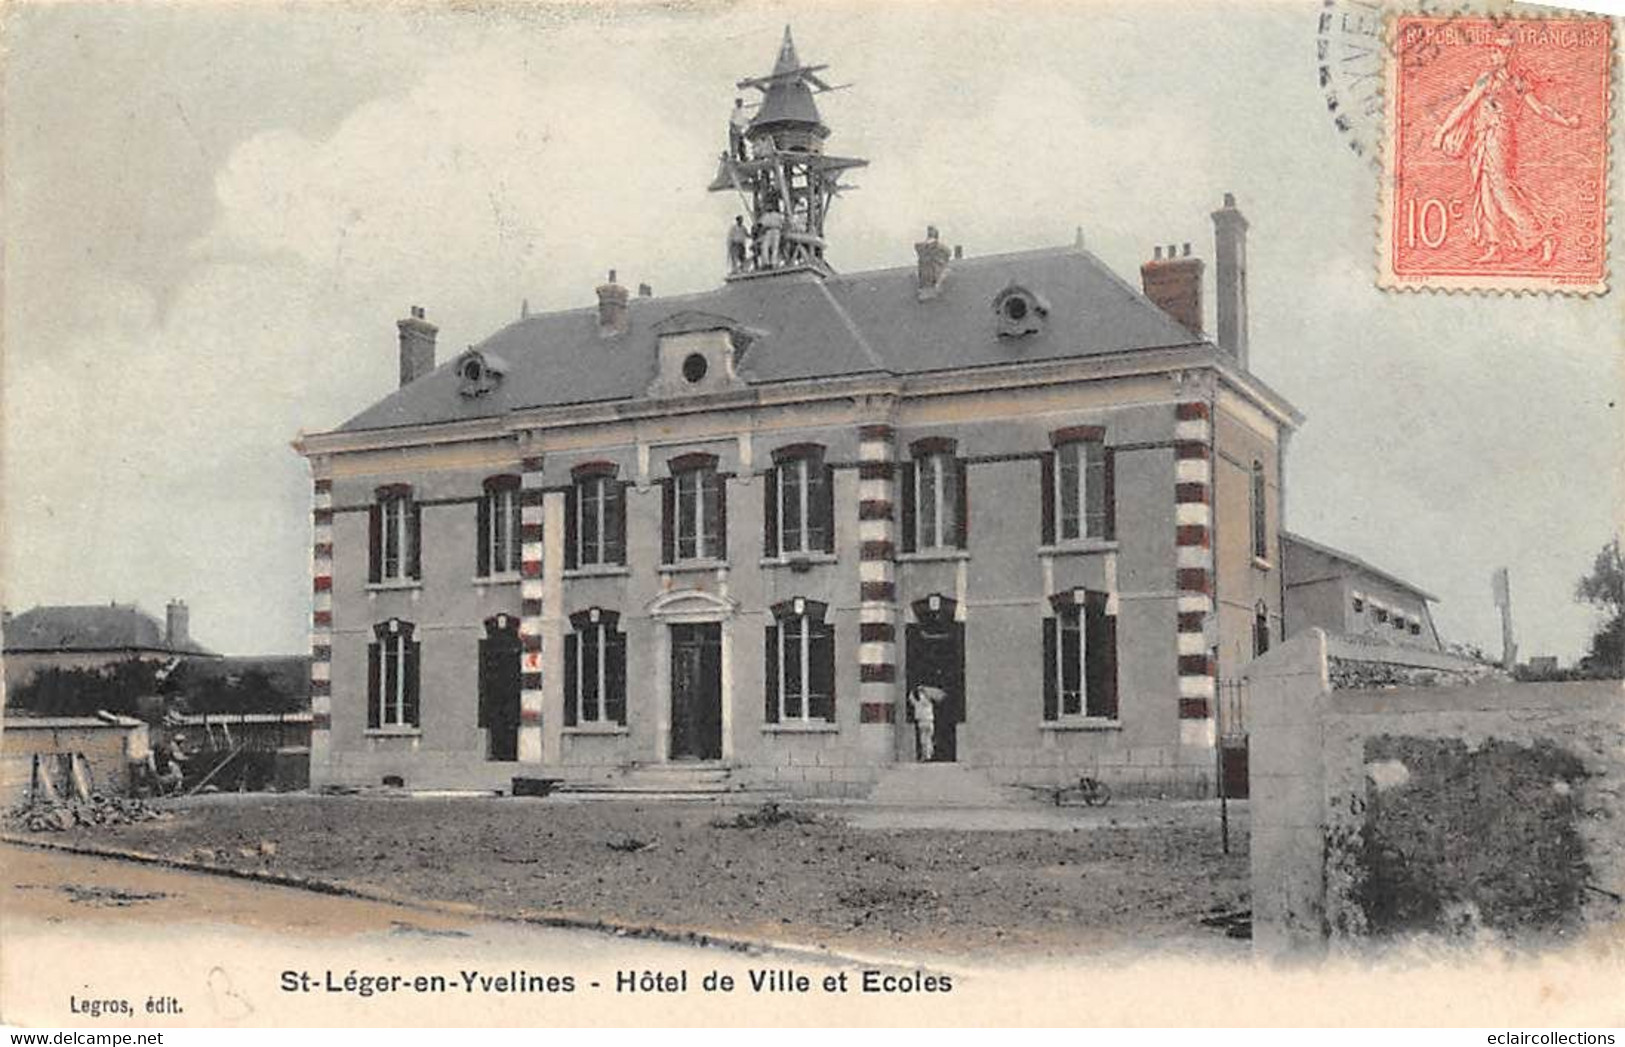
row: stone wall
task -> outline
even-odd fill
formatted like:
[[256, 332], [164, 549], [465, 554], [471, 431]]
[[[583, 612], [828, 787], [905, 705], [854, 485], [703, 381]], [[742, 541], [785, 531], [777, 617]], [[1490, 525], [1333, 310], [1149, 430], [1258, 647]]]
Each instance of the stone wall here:
[[1459, 686], [1342, 690], [1333, 688], [1325, 633], [1313, 629], [1255, 663], [1250, 671], [1252, 867], [1256, 948], [1270, 956], [1409, 937], [1530, 942], [1561, 939], [1625, 916], [1625, 692], [1617, 682], [1521, 684], [1493, 678]]

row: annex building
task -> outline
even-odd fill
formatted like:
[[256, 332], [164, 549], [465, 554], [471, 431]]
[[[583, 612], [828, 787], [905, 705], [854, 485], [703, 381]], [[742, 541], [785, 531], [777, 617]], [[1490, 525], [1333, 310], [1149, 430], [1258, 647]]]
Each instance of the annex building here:
[[[1228, 193], [1214, 214], [1217, 336], [1202, 333], [1203, 262], [1185, 248], [1158, 248], [1135, 287], [1078, 245], [967, 258], [928, 230], [907, 267], [839, 274], [830, 263], [825, 221], [846, 172], [864, 161], [832, 155], [816, 101], [822, 67], [803, 66], [787, 33], [772, 74], [740, 83], [760, 104], [737, 107], [712, 190], [736, 195], [741, 215], [727, 235], [727, 275], [715, 290], [670, 298], [628, 291], [612, 273], [586, 308], [524, 317], [437, 366], [435, 327], [417, 307], [399, 323], [400, 387], [335, 430], [300, 437], [314, 480], [313, 783], [500, 786], [518, 773], [589, 779], [637, 768], [727, 770], [736, 781], [810, 793], [863, 796], [889, 769], [928, 760], [975, 768], [993, 782], [1052, 782], [1089, 773], [1122, 788], [1199, 795], [1211, 789], [1216, 766], [1216, 685], [1282, 632], [1282, 448], [1301, 416], [1248, 369], [1245, 219]], [[936, 689], [928, 745], [907, 696], [918, 684]]]

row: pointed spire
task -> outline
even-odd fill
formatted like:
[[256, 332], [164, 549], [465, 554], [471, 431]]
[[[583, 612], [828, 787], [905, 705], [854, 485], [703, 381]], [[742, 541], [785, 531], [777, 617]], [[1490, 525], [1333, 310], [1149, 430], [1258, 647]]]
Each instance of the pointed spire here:
[[800, 64], [796, 54], [790, 25], [786, 24], [780, 50], [773, 71], [772, 76], [781, 76], [792, 72], [799, 68]]
[[765, 79], [764, 98], [750, 126], [752, 130], [769, 130], [786, 126], [809, 131], [822, 137], [828, 134], [828, 128], [824, 126], [805, 74], [796, 52], [791, 30], [787, 24], [781, 46], [772, 73]]

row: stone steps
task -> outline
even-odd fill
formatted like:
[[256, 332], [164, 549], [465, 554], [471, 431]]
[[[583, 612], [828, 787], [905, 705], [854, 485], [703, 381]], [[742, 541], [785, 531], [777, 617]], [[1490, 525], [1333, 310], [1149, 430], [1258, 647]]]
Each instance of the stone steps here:
[[614, 770], [593, 778], [574, 778], [559, 787], [558, 792], [581, 796], [635, 796], [643, 798], [710, 798], [741, 792], [743, 783], [734, 778], [732, 768], [713, 764], [664, 764]]

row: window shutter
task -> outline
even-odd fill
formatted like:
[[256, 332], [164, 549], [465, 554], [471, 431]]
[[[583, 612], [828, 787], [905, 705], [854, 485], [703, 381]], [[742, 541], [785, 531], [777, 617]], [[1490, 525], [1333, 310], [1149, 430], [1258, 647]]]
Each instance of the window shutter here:
[[832, 626], [827, 623], [810, 623], [810, 629], [808, 657], [809, 690], [811, 694], [809, 713], [811, 718], [835, 722], [835, 687], [834, 634]]
[[764, 659], [764, 686], [765, 700], [764, 723], [779, 723], [779, 667], [778, 662], [779, 626], [775, 623], [767, 626], [765, 630]]
[[835, 548], [834, 489], [834, 467], [827, 463], [822, 463], [822, 483], [819, 489], [819, 502], [817, 510], [820, 525], [823, 529], [823, 548], [826, 553], [833, 553]]
[[405, 672], [403, 684], [403, 715], [404, 725], [416, 727], [420, 725], [419, 709], [420, 655], [422, 645], [418, 642], [409, 642], [407, 646], [405, 660]]
[[606, 683], [607, 693], [605, 700], [606, 719], [623, 726], [627, 723], [626, 708], [626, 633], [619, 631], [606, 631]]
[[772, 557], [780, 555], [779, 526], [779, 469], [772, 468], [763, 473], [763, 519], [764, 523], [763, 538], [763, 557]]
[[1040, 487], [1041, 499], [1041, 545], [1052, 546], [1056, 540], [1056, 500], [1055, 481], [1056, 455], [1053, 451], [1041, 454], [1040, 459], [1041, 483]]
[[713, 487], [715, 494], [716, 517], [715, 522], [717, 539], [716, 546], [716, 555], [718, 559], [728, 559], [727, 495], [726, 478], [723, 474], [712, 472], [707, 474], [706, 482]]
[[493, 680], [490, 662], [493, 647], [487, 639], [482, 638], [478, 642], [478, 682], [477, 727], [488, 728], [490, 719], [488, 707]]
[[902, 543], [901, 547], [903, 552], [914, 552], [916, 548], [916, 462], [910, 461], [902, 464], [898, 472], [898, 486], [901, 496], [901, 513], [900, 526]]
[[487, 577], [492, 571], [492, 551], [490, 537], [492, 518], [492, 496], [488, 492], [477, 501], [477, 554], [476, 577]]
[[421, 539], [422, 527], [422, 506], [414, 500], [411, 505], [409, 547], [408, 573], [411, 578], [420, 580], [422, 576], [422, 543]]
[[1106, 614], [1107, 594], [1098, 592], [1088, 592], [1086, 596], [1084, 611], [1086, 674], [1086, 716], [1113, 719], [1117, 718], [1116, 618]]
[[662, 563], [669, 564], [675, 562], [676, 501], [675, 496], [675, 480], [669, 477], [660, 480], [662, 495], [661, 531], [662, 549]]
[[579, 485], [572, 485], [566, 490], [564, 517], [565, 526], [564, 547], [564, 564], [566, 569], [573, 569], [579, 566], [579, 508], [581, 503]]
[[498, 567], [517, 572], [521, 569], [523, 556], [522, 494], [518, 488], [513, 488], [509, 495], [510, 510], [508, 536], [509, 563]]
[[1104, 460], [1102, 482], [1104, 521], [1104, 532], [1103, 537], [1107, 540], [1116, 540], [1115, 489], [1115, 449], [1107, 448], [1102, 451]]
[[605, 522], [607, 544], [604, 562], [623, 565], [626, 563], [626, 494], [629, 483], [615, 483], [610, 486], [606, 508], [606, 514], [613, 512], [613, 519]]
[[563, 722], [566, 727], [575, 727], [578, 722], [578, 684], [579, 632], [569, 632], [564, 637], [564, 717]]
[[955, 545], [961, 549], [968, 549], [968, 520], [969, 516], [968, 495], [968, 470], [966, 464], [962, 459], [950, 459], [954, 473], [955, 531]]
[[370, 583], [379, 583], [382, 578], [382, 506], [375, 501], [369, 508], [369, 559], [368, 578]]
[[381, 667], [380, 646], [377, 642], [368, 645], [368, 694], [367, 725], [370, 730], [380, 728]]
[[1052, 722], [1058, 718], [1057, 666], [1059, 643], [1059, 619], [1055, 617], [1042, 618], [1043, 632], [1043, 720]]

